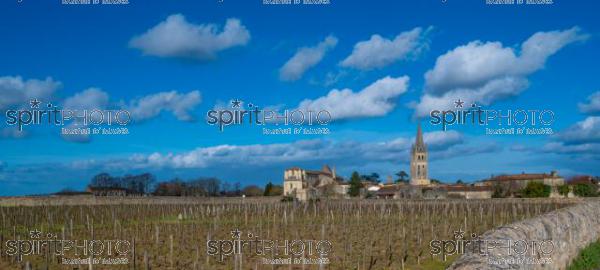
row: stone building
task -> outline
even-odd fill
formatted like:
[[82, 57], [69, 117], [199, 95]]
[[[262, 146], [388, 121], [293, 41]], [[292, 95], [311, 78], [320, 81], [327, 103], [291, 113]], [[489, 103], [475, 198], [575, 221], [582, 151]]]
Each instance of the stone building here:
[[446, 192], [447, 198], [464, 199], [488, 199], [492, 198], [493, 192], [494, 191], [492, 186], [486, 186], [464, 185], [447, 185], [442, 187]]
[[425, 186], [430, 185], [430, 181], [428, 177], [428, 155], [426, 146], [423, 139], [422, 129], [420, 123], [418, 126], [415, 142], [412, 146], [411, 151], [410, 172], [410, 184], [414, 186]]
[[382, 185], [379, 189], [375, 191], [375, 194], [377, 198], [390, 199], [399, 199], [402, 186], [398, 184], [389, 184], [385, 185]]
[[489, 186], [457, 185], [437, 185], [423, 186], [401, 185], [387, 185], [379, 189], [376, 194], [378, 198], [395, 199], [488, 199], [492, 197], [493, 191], [493, 187]]
[[566, 183], [569, 185], [574, 186], [572, 185], [583, 184], [590, 185], [600, 187], [600, 182], [596, 179], [591, 176], [583, 175], [578, 175], [580, 176], [575, 176], [569, 179], [570, 180]]
[[575, 197], [574, 191], [573, 190], [576, 185], [581, 184], [588, 185], [592, 187], [593, 187], [595, 192], [600, 193], [600, 179], [592, 177], [593, 176], [583, 175], [578, 175], [580, 176], [575, 176], [571, 178], [567, 181], [566, 182], [571, 188], [570, 187], [570, 192], [568, 193], [568, 197]]
[[513, 194], [521, 190], [527, 186], [531, 182], [540, 182], [551, 187], [552, 188], [551, 192], [550, 197], [562, 197], [558, 192], [558, 187], [565, 184], [564, 178], [560, 177], [556, 171], [551, 171], [550, 174], [544, 173], [535, 173], [533, 174], [524, 172], [520, 174], [502, 175], [495, 176], [483, 181], [480, 185], [487, 186], [499, 186], [503, 188], [508, 194]]
[[286, 169], [284, 173], [284, 195], [287, 196], [293, 197], [301, 201], [306, 201], [320, 197], [322, 193], [330, 191], [336, 193], [346, 190], [341, 184], [344, 180], [342, 178], [336, 175], [335, 168], [331, 169], [328, 165], [324, 165], [320, 171], [307, 170], [297, 167]]
[[524, 172], [520, 174], [500, 175], [491, 178], [486, 181], [489, 184], [499, 183], [506, 182], [514, 182], [519, 184], [522, 188], [526, 187], [529, 182], [541, 182], [546, 185], [555, 186], [563, 185], [565, 182], [563, 178], [558, 175], [557, 171], [553, 171], [549, 174], [543, 173], [538, 173], [530, 174]]

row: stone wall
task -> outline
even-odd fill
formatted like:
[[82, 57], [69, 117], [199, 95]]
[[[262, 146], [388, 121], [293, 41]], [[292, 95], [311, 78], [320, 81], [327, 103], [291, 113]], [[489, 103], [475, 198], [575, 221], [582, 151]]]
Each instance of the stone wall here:
[[[486, 269], [564, 269], [579, 254], [580, 250], [600, 238], [600, 201], [587, 201], [580, 204], [548, 213], [537, 217], [521, 221], [486, 232], [480, 238], [486, 242], [497, 241], [506, 247], [509, 239], [513, 244], [509, 245], [518, 248], [517, 250], [522, 251], [523, 240], [529, 242], [543, 243], [545, 251], [549, 251], [553, 247], [552, 252], [546, 252], [550, 255], [544, 255], [544, 251], [537, 250], [533, 253], [529, 248], [527, 255], [517, 255], [513, 252], [509, 254], [509, 248], [495, 248], [488, 251], [487, 257], [476, 252], [467, 251], [448, 268], [457, 270]], [[552, 263], [544, 264], [532, 263], [534, 258], [539, 261], [540, 258], [549, 258]], [[517, 259], [529, 261], [528, 263], [519, 263]], [[546, 240], [551, 240], [551, 243]]]

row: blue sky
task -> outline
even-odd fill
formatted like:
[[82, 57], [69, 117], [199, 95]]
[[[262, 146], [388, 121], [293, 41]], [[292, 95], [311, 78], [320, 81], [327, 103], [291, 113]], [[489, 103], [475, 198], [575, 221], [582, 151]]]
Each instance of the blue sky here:
[[[282, 181], [283, 169], [295, 165], [316, 169], [327, 163], [346, 176], [355, 170], [365, 173], [376, 172], [385, 177], [408, 168], [408, 151], [420, 118], [430, 147], [430, 176], [446, 181], [483, 179], [491, 174], [558, 171], [563, 175], [600, 174], [600, 99], [597, 63], [600, 58], [598, 3], [591, 1], [557, 1], [552, 5], [526, 6], [491, 6], [482, 1], [335, 1], [325, 6], [267, 6], [258, 1], [130, 1], [130, 5], [100, 6], [60, 5], [58, 1], [24, 2], [6, 1], [0, 4], [0, 34], [5, 39], [0, 45], [0, 108], [3, 112], [0, 139], [0, 196], [54, 192], [65, 187], [83, 189], [92, 175], [105, 171], [117, 175], [150, 171], [160, 178], [214, 176], [248, 185]], [[26, 133], [16, 133], [5, 121], [4, 111], [27, 107], [32, 95], [46, 102], [78, 108], [125, 108], [136, 112], [129, 135], [62, 138], [59, 128], [45, 125], [26, 127]], [[328, 135], [263, 135], [257, 126], [227, 127], [223, 133], [205, 122], [206, 111], [227, 104], [233, 98], [265, 107], [330, 109], [334, 118]], [[457, 97], [495, 110], [548, 109], [555, 111], [554, 135], [518, 136], [485, 135], [482, 127], [460, 126], [445, 132], [430, 123], [426, 113], [433, 108], [447, 109]]]

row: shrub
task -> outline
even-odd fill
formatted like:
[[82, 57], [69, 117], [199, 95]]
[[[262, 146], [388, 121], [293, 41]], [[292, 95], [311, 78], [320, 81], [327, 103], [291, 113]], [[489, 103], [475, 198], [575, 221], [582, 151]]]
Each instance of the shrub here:
[[245, 187], [241, 194], [243, 194], [250, 197], [261, 196], [262, 196], [264, 191], [259, 187], [255, 185], [252, 185]]
[[354, 171], [349, 182], [350, 186], [348, 192], [348, 193], [351, 197], [355, 197], [360, 195], [360, 190], [362, 187], [361, 179], [358, 173], [359, 172]]
[[495, 184], [493, 188], [494, 192], [493, 190], [492, 198], [503, 198], [507, 197], [507, 192], [504, 187], [500, 184]]
[[529, 182], [526, 187], [522, 190], [521, 191], [522, 196], [526, 198], [532, 198], [549, 197], [549, 196], [551, 192], [551, 187], [548, 185], [546, 185], [541, 182]]
[[564, 196], [567, 197], [570, 191], [570, 187], [568, 185], [564, 184], [560, 186], [559, 185], [558, 190], [559, 194]]
[[579, 183], [574, 186], [573, 189], [574, 194], [581, 197], [590, 197], [597, 196], [597, 192], [595, 186], [591, 184], [589, 184]]
[[264, 196], [281, 196], [283, 193], [283, 187], [279, 185], [275, 185], [270, 182], [265, 186], [264, 192]]

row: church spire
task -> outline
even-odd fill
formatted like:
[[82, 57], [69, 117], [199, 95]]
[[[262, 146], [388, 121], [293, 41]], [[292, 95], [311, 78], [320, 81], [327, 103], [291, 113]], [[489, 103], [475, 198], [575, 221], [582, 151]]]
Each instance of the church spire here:
[[425, 145], [424, 144], [422, 131], [420, 123], [418, 123], [418, 127], [416, 139], [415, 143], [415, 147], [421, 151], [424, 151], [420, 149], [425, 149]]

